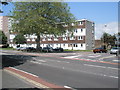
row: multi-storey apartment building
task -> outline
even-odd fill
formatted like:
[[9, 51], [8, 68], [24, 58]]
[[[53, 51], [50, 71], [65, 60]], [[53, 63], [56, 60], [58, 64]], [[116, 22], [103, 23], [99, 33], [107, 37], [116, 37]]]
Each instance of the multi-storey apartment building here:
[[[43, 47], [50, 46], [54, 48], [59, 47], [61, 47], [65, 49], [81, 50], [90, 50], [94, 48], [95, 42], [94, 31], [95, 33], [94, 28], [94, 22], [90, 21], [86, 19], [81, 19], [83, 20], [79, 20], [75, 21], [77, 22], [77, 27], [75, 23], [71, 23], [72, 26], [76, 26], [75, 27], [72, 32], [72, 34], [71, 36], [71, 31], [70, 33], [67, 29], [69, 26], [68, 25], [64, 23], [64, 26], [66, 30], [66, 33], [64, 35], [55, 37], [52, 35], [47, 35], [45, 36], [44, 34], [44, 38], [42, 35], [41, 39], [40, 44], [41, 42], [41, 47]], [[25, 35], [25, 36], [27, 40], [27, 44], [23, 44], [20, 46], [27, 47], [36, 47], [36, 42], [35, 42], [37, 37], [34, 35]], [[14, 39], [16, 34], [12, 33], [10, 33], [9, 38], [10, 46], [12, 47], [16, 47], [16, 44], [13, 43], [13, 39]], [[8, 21], [8, 26], [9, 32], [10, 30], [12, 19], [9, 18]]]
[[120, 47], [120, 35], [119, 34], [120, 32], [117, 32], [119, 33], [115, 35], [116, 37], [116, 41], [115, 42], [116, 46]]
[[[45, 47], [45, 46], [49, 45], [55, 48], [56, 47], [61, 47], [65, 49], [81, 50], [90, 50], [94, 48], [95, 41], [94, 34], [94, 22], [89, 21], [85, 19], [81, 20], [77, 20], [76, 22], [78, 23], [76, 28], [74, 29], [73, 30], [73, 35], [72, 37], [69, 33], [71, 32], [67, 31], [67, 27], [70, 27], [67, 25], [63, 26], [66, 28], [66, 34], [65, 34], [61, 36], [55, 37], [51, 35], [50, 36], [42, 37], [41, 42], [41, 47]], [[77, 24], [72, 23], [71, 25], [73, 26]]]
[[8, 42], [9, 43], [10, 36], [9, 31], [8, 25], [9, 23], [8, 17], [4, 16], [0, 16], [0, 30], [3, 31], [6, 36], [7, 36]]

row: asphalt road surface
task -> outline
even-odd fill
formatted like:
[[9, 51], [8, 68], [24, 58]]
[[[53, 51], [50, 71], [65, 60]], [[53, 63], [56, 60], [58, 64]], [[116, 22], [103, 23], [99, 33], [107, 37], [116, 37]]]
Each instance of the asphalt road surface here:
[[[34, 56], [35, 54], [33, 56], [25, 54], [26, 53], [20, 53], [23, 55], [18, 55], [17, 52], [12, 52], [12, 55], [11, 53], [6, 51], [7, 52], [3, 52], [3, 68], [6, 67], [10, 66], [24, 71], [27, 72], [31, 73], [40, 77], [47, 81], [58, 85], [71, 87], [74, 88], [118, 88], [118, 71], [120, 70], [118, 67], [119, 62], [116, 56], [114, 55], [107, 54], [103, 53], [98, 54], [94, 54], [90, 52], [88, 53], [72, 53], [68, 55], [69, 54], [61, 54], [58, 56], [55, 55], [55, 53], [51, 54], [50, 55], [46, 53], [47, 57], [43, 54], [39, 56]], [[13, 63], [10, 63], [11, 62]], [[105, 63], [106, 62], [108, 63]]]

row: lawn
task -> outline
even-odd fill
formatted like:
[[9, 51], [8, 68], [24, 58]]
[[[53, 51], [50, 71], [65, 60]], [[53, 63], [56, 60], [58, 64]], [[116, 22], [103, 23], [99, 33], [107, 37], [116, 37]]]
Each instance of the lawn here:
[[10, 48], [0, 48], [0, 50], [14, 50], [16, 49], [12, 48], [8, 47]]

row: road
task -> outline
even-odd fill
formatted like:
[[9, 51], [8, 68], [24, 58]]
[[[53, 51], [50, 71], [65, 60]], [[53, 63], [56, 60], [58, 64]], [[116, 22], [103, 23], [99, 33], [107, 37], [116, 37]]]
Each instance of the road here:
[[[116, 56], [103, 53], [98, 54], [94, 54], [90, 52], [70, 53], [71, 54], [60, 53], [60, 55], [53, 53], [45, 53], [41, 55], [39, 53], [38, 55], [34, 53], [34, 54], [23, 53], [17, 52], [9, 52], [5, 51], [4, 53], [3, 51], [3, 66], [6, 67], [10, 66], [15, 68], [18, 69], [22, 70], [26, 72], [31, 73], [40, 77], [49, 82], [59, 85], [67, 87], [78, 88], [118, 88], [118, 73], [119, 69], [118, 67], [119, 61], [118, 61]], [[6, 55], [6, 53], [8, 54], [10, 55]], [[8, 63], [11, 62], [13, 63]]]

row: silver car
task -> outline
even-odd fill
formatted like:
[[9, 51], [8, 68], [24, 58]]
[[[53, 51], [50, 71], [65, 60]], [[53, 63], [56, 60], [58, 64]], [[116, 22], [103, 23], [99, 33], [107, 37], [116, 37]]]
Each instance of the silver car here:
[[117, 54], [117, 53], [119, 50], [119, 48], [117, 47], [115, 47], [110, 50], [110, 54]]

